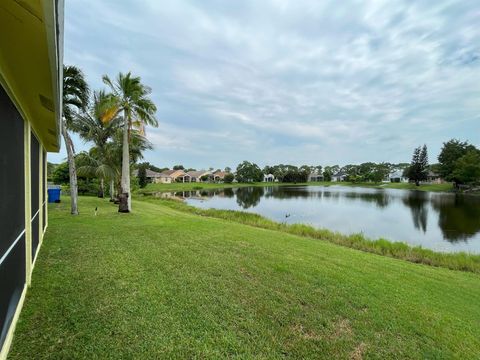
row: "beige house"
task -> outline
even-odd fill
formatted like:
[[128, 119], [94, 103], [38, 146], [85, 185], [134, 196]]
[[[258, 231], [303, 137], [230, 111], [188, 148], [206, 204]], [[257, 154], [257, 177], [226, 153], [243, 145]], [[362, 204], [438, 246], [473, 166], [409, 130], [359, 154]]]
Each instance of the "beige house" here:
[[204, 176], [210, 176], [212, 172], [204, 170], [199, 170], [201, 171], [190, 171], [186, 174], [190, 176], [190, 182], [199, 182], [203, 181], [200, 179]]
[[227, 173], [223, 171], [217, 171], [211, 175], [211, 177], [214, 182], [219, 181], [223, 181], [225, 176]]
[[159, 175], [155, 180], [156, 183], [164, 183], [183, 182], [190, 182], [191, 176], [187, 174], [184, 170], [168, 170], [159, 174]]

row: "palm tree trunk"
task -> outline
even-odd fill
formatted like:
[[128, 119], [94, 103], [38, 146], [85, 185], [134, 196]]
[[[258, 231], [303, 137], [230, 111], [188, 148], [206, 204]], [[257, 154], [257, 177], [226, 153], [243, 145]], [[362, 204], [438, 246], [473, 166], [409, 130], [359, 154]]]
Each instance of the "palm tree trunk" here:
[[131, 212], [130, 183], [130, 170], [129, 147], [129, 123], [126, 112], [124, 110], [124, 126], [123, 133], [122, 156], [122, 164], [121, 187], [121, 193], [119, 197], [120, 202], [119, 205], [119, 212]]
[[78, 215], [78, 190], [76, 169], [75, 164], [73, 143], [64, 124], [62, 124], [62, 133], [64, 140], [67, 152], [67, 156], [69, 167], [70, 187], [71, 209], [71, 215]]
[[114, 179], [110, 180], [110, 202], [113, 202], [114, 200], [115, 195], [115, 191], [114, 180], [112, 180]]
[[100, 180], [100, 183], [98, 195], [99, 198], [104, 198], [104, 180], [102, 177]]

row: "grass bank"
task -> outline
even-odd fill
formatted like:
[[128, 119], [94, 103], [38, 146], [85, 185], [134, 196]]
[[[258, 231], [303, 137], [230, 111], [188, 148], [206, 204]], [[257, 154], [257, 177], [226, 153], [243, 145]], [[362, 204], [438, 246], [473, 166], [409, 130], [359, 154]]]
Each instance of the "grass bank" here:
[[[134, 202], [134, 214], [119, 214], [116, 207], [101, 199], [80, 197], [81, 214], [75, 218], [69, 214], [67, 201], [49, 206], [50, 218], [49, 227], [33, 274], [33, 278], [14, 338], [10, 359], [53, 358], [77, 359], [160, 358], [249, 358], [270, 359], [293, 358], [355, 359], [368, 358], [391, 359], [424, 359], [478, 358], [480, 346], [480, 277], [476, 274], [421, 265], [346, 248], [327, 242], [254, 227], [227, 220], [199, 216], [174, 209], [164, 203]], [[99, 211], [98, 216], [93, 215], [95, 206]]]
[[405, 183], [363, 183], [341, 182], [319, 182], [295, 183], [269, 183], [261, 182], [259, 183], [236, 183], [232, 184], [216, 183], [191, 183], [149, 184], [143, 189], [137, 191], [138, 194], [145, 194], [159, 192], [184, 191], [208, 189], [229, 188], [251, 186], [287, 186], [291, 185], [314, 186], [344, 186], [353, 187], [384, 188], [425, 191], [440, 192], [445, 192], [453, 190], [452, 184], [448, 183], [442, 184], [423, 184], [417, 187], [413, 184]]
[[163, 206], [167, 206], [173, 209], [197, 215], [218, 218], [237, 222], [243, 224], [271, 230], [281, 231], [290, 234], [322, 240], [363, 251], [405, 260], [416, 263], [420, 263], [432, 266], [438, 266], [456, 270], [472, 272], [480, 274], [480, 255], [473, 255], [465, 253], [445, 253], [437, 252], [417, 246], [413, 246], [400, 242], [392, 242], [386, 239], [371, 240], [360, 234], [346, 235], [325, 229], [319, 229], [308, 225], [300, 224], [288, 224], [276, 222], [257, 214], [239, 211], [212, 209], [202, 209], [190, 206], [180, 201], [146, 197], [142, 200], [155, 203], [160, 202]]

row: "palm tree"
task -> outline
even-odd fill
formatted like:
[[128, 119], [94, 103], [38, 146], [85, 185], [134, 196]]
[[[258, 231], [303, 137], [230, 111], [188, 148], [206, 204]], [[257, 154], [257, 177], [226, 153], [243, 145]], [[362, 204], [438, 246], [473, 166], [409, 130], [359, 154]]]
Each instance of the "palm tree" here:
[[[111, 108], [115, 106], [116, 102], [115, 98], [111, 95], [107, 94], [103, 91], [94, 92], [92, 104], [86, 112], [79, 114], [73, 126], [75, 131], [86, 141], [90, 141], [94, 143], [95, 154], [92, 158], [99, 164], [105, 165], [98, 169], [96, 175], [100, 180], [100, 186], [98, 196], [104, 198], [104, 184], [105, 180], [114, 180], [111, 176], [112, 171], [106, 171], [105, 167], [111, 162], [107, 153], [106, 145], [108, 140], [113, 137], [119, 128], [121, 119], [118, 117], [111, 118], [112, 114]], [[106, 118], [110, 121], [105, 121]], [[83, 173], [86, 173], [84, 168]]]
[[87, 107], [89, 95], [89, 89], [84, 77], [83, 72], [78, 68], [74, 66], [64, 66], [63, 89], [63, 115], [62, 132], [67, 152], [67, 157], [69, 166], [71, 205], [71, 214], [78, 215], [78, 194], [77, 177], [74, 156], [75, 152], [73, 143], [68, 131], [73, 128], [76, 113], [83, 110]]
[[130, 141], [130, 133], [133, 128], [138, 129], [142, 135], [146, 125], [159, 126], [155, 118], [156, 106], [149, 97], [151, 89], [141, 83], [140, 77], [132, 76], [130, 72], [126, 74], [119, 73], [114, 83], [107, 75], [103, 75], [103, 80], [110, 88], [117, 101], [117, 113], [123, 112], [122, 160], [121, 191], [119, 208], [119, 212], [131, 212], [130, 182], [130, 153], [129, 149]]

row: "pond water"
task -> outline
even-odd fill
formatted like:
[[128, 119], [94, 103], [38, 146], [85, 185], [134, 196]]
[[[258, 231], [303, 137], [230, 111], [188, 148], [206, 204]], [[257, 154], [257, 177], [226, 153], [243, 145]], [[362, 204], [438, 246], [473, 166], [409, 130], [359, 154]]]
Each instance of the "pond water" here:
[[209, 208], [239, 210], [257, 213], [279, 222], [308, 224], [320, 228], [325, 228], [345, 234], [362, 233], [369, 238], [376, 239], [381, 237], [393, 241], [400, 241], [438, 251], [447, 252], [465, 251], [472, 253], [480, 253], [480, 196], [390, 189], [375, 189], [356, 187], [330, 186], [274, 186], [270, 187], [246, 187], [233, 189], [205, 190], [165, 194], [161, 196], [179, 196], [184, 198], [188, 204], [202, 208]]

